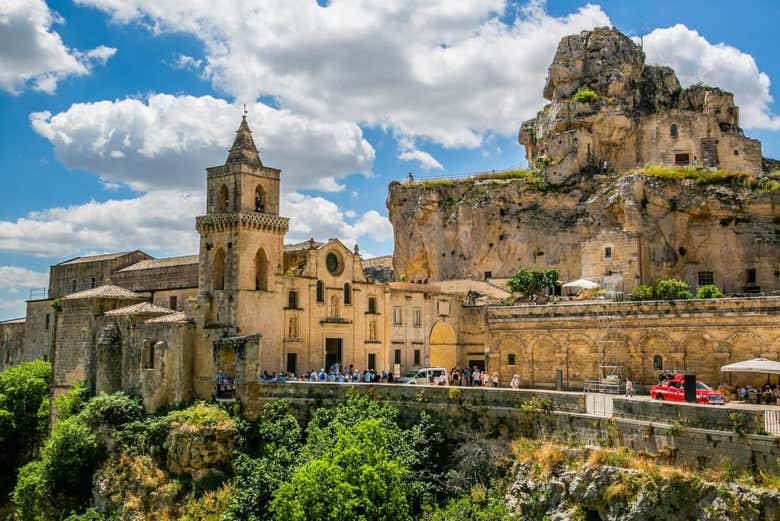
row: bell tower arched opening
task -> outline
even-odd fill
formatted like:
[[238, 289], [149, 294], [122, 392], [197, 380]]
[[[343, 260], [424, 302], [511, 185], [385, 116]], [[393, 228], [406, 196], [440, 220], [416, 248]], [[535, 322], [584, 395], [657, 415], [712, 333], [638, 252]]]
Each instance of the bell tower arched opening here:
[[255, 258], [255, 290], [266, 291], [268, 290], [268, 258], [263, 248], [260, 248], [257, 252]]

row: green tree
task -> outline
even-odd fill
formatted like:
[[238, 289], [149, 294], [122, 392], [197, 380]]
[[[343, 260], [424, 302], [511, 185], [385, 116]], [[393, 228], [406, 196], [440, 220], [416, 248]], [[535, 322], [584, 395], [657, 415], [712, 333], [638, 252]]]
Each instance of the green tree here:
[[690, 292], [689, 287], [685, 282], [675, 279], [662, 279], [657, 282], [655, 293], [656, 293], [657, 298], [664, 300], [672, 300], [689, 299], [693, 298], [693, 294]]
[[519, 269], [508, 282], [508, 286], [511, 291], [523, 294], [528, 299], [546, 289], [558, 285], [559, 273], [558, 269], [546, 269], [538, 268], [536, 269]]
[[571, 99], [576, 102], [587, 103], [591, 103], [595, 102], [599, 100], [599, 96], [596, 92], [591, 89], [586, 88], [582, 87], [577, 90]]
[[699, 287], [695, 298], [702, 299], [710, 299], [721, 298], [723, 295], [722, 291], [715, 285], [711, 284], [703, 285]]
[[0, 374], [0, 441], [2, 445], [0, 452], [0, 465], [4, 470], [0, 474], [0, 494], [4, 495], [10, 491], [14, 484], [17, 468], [32, 459], [42, 443], [48, 431], [49, 399], [48, 400], [51, 371], [51, 364], [41, 361], [34, 362], [13, 366]]
[[339, 521], [343, 519], [390, 520], [412, 520], [409, 497], [412, 492], [409, 478], [409, 470], [401, 458], [392, 456], [392, 437], [386, 430], [382, 419], [367, 419], [354, 424], [342, 424], [334, 426], [336, 435], [331, 448], [317, 458], [311, 460], [296, 470], [291, 480], [280, 487], [270, 505], [275, 519], [283, 520], [302, 521], [311, 519]]

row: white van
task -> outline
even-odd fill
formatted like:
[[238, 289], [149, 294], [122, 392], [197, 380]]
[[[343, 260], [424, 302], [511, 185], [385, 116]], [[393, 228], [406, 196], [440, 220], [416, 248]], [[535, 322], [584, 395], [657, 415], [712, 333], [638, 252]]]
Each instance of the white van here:
[[409, 384], [427, 385], [431, 383], [431, 375], [433, 378], [433, 385], [438, 385], [441, 375], [447, 373], [446, 368], [423, 368], [414, 373], [410, 373], [409, 377], [403, 379], [404, 383]]

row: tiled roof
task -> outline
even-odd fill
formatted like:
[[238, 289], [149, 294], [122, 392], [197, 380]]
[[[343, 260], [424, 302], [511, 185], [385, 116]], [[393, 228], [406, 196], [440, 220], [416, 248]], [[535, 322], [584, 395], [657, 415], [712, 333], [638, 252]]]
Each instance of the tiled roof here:
[[142, 302], [137, 304], [116, 309], [105, 312], [104, 315], [109, 316], [121, 316], [143, 314], [171, 314], [176, 312], [176, 311], [147, 302]]
[[184, 323], [188, 321], [184, 312], [175, 312], [170, 314], [169, 314], [147, 320], [143, 323], [149, 324], [164, 323]]
[[199, 262], [199, 255], [189, 255], [187, 256], [182, 256], [159, 259], [149, 259], [140, 261], [117, 271], [120, 272], [169, 267], [196, 264]]
[[284, 245], [284, 253], [290, 253], [307, 250], [311, 247], [318, 248], [322, 246], [327, 243], [317, 241], [304, 241], [299, 243], [289, 244]]
[[98, 287], [70, 294], [61, 298], [64, 300], [87, 299], [125, 299], [142, 300], [142, 297], [136, 293], [121, 287], [110, 285], [104, 285]]
[[114, 253], [79, 257], [62, 262], [57, 265], [67, 265], [83, 263], [92, 262], [96, 262], [115, 259], [134, 252], [120, 252]]
[[12, 319], [4, 321], [0, 321], [0, 325], [13, 324], [22, 324], [26, 322], [26, 318], [18, 318], [16, 319]]

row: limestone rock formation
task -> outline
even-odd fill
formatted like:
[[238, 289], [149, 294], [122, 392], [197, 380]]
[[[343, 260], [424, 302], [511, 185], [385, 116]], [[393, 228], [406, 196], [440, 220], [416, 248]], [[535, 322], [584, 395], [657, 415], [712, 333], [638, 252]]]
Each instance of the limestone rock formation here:
[[653, 284], [660, 278], [674, 277], [685, 280], [692, 288], [713, 282], [729, 293], [769, 293], [780, 290], [780, 215], [776, 205], [780, 187], [779, 162], [762, 157], [760, 142], [745, 137], [739, 126], [739, 113], [731, 93], [701, 84], [682, 89], [672, 68], [646, 64], [644, 52], [630, 39], [613, 28], [601, 28], [562, 38], [550, 68], [543, 95], [551, 102], [520, 128], [519, 137], [531, 166], [526, 170], [503, 172], [452, 181], [391, 183], [387, 203], [395, 238], [394, 275], [415, 282], [465, 278], [510, 277], [518, 268], [557, 267], [563, 280], [589, 278], [615, 290], [629, 292], [639, 284]]
[[395, 235], [394, 272], [410, 281], [483, 278], [487, 271], [493, 278], [510, 277], [518, 268], [553, 267], [560, 269], [562, 281], [585, 277], [616, 285], [615, 289], [629, 292], [639, 283], [652, 284], [660, 278], [677, 277], [696, 287], [701, 273], [729, 293], [743, 293], [757, 289], [766, 293], [780, 288], [780, 214], [778, 193], [757, 191], [739, 181], [725, 180], [704, 184], [693, 179], [673, 179], [637, 173], [603, 178], [598, 176], [583, 178], [576, 184], [565, 187], [534, 184], [522, 179], [485, 179], [441, 183], [391, 184], [387, 204]]
[[523, 123], [517, 139], [525, 146], [528, 163], [542, 168], [547, 182], [563, 183], [584, 170], [608, 169], [620, 172], [647, 164], [666, 165], [692, 164], [750, 173], [757, 177], [762, 171], [761, 143], [745, 137], [739, 126], [739, 113], [731, 94], [720, 89], [698, 84], [683, 90], [672, 68], [646, 64], [642, 49], [630, 39], [613, 28], [598, 28], [562, 38], [550, 68], [543, 94], [551, 102], [532, 119]]
[[236, 429], [232, 421], [228, 424], [200, 425], [194, 428], [186, 423], [179, 423], [173, 422], [166, 442], [167, 450], [167, 467], [175, 475], [189, 474], [195, 480], [201, 479], [209, 475], [222, 473], [230, 463], [233, 448], [236, 436]]
[[[573, 519], [588, 519], [634, 521], [660, 520], [669, 521], [682, 521], [692, 519], [729, 519], [762, 520], [777, 519], [780, 514], [780, 494], [736, 484], [719, 485], [683, 476], [657, 477], [643, 480], [637, 471], [607, 466], [588, 466], [572, 471], [557, 468], [552, 474], [543, 479], [533, 476], [529, 465], [518, 465], [515, 482], [510, 487], [506, 499], [507, 503], [523, 520], [546, 519], [561, 521]], [[731, 515], [738, 512], [738, 518]]]

